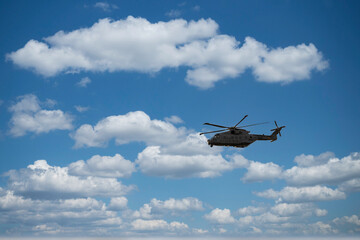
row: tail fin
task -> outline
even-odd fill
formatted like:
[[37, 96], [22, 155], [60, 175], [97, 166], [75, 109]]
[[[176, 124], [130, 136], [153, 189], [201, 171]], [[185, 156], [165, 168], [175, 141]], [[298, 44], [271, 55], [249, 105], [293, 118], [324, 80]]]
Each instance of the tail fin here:
[[277, 139], [277, 135], [279, 132], [280, 131], [275, 131], [271, 134], [270, 138], [271, 136], [271, 142], [278, 140]]

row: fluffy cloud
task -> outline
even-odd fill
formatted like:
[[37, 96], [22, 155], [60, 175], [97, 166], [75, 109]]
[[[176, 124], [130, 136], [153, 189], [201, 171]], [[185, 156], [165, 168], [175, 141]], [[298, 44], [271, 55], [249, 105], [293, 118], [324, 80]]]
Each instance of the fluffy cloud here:
[[188, 229], [188, 225], [187, 224], [174, 221], [170, 223], [169, 223], [164, 220], [150, 220], [136, 219], [138, 220], [134, 220], [131, 224], [133, 230], [148, 231], [165, 230], [169, 230], [171, 231]]
[[[46, 106], [46, 103], [41, 103], [37, 97], [33, 94], [30, 94], [19, 97], [19, 101], [10, 107], [9, 111], [13, 113], [12, 117], [10, 121], [10, 134], [15, 137], [23, 136], [28, 132], [33, 132], [37, 134], [44, 133], [55, 130], [68, 130], [72, 129], [72, 117], [60, 110], [47, 110], [41, 109], [41, 104]], [[48, 103], [54, 104], [54, 101], [48, 101]]]
[[[113, 138], [117, 144], [123, 144], [138, 141], [144, 142], [149, 146], [139, 153], [135, 162], [142, 173], [153, 176], [161, 176], [169, 178], [198, 177], [202, 178], [219, 176], [224, 172], [234, 170], [234, 168], [248, 167], [250, 162], [240, 155], [227, 156], [231, 160], [226, 160], [221, 156], [220, 152], [223, 148], [209, 148], [206, 137], [193, 132], [183, 127], [177, 128], [168, 121], [164, 121], [152, 119], [145, 113], [141, 111], [131, 112], [124, 115], [110, 116], [100, 121], [94, 126], [87, 124], [80, 126], [72, 136], [75, 141], [75, 147], [82, 147], [86, 146], [93, 147], [105, 146]], [[89, 159], [86, 165], [84, 161], [78, 161], [70, 166], [70, 170], [75, 174], [80, 174], [73, 171], [75, 167], [84, 172], [88, 168], [91, 161]], [[265, 174], [255, 173], [256, 169], [252, 168], [248, 178], [250, 180], [262, 179], [263, 180], [269, 179], [269, 174]], [[268, 170], [273, 170], [277, 165], [265, 164]], [[121, 166], [116, 167], [114, 162], [114, 170]], [[110, 171], [106, 170], [109, 175]], [[95, 161], [99, 162], [99, 158]]]
[[151, 200], [150, 205], [151, 206], [153, 211], [157, 212], [170, 211], [200, 211], [204, 209], [203, 206], [202, 202], [196, 198], [191, 197], [187, 197], [189, 198], [177, 199], [171, 198], [167, 200], [163, 201], [155, 199], [155, 198]]
[[360, 190], [360, 178], [355, 178], [357, 179], [354, 179], [344, 182], [339, 185], [339, 189], [342, 191], [349, 192], [359, 192]]
[[126, 197], [114, 197], [116, 198], [111, 198], [108, 208], [111, 210], [115, 210], [116, 211], [125, 209], [127, 206], [128, 201]]
[[83, 28], [66, 33], [61, 30], [52, 36], [45, 38], [45, 43], [34, 40], [28, 41], [24, 47], [7, 55], [7, 59], [24, 68], [31, 69], [40, 74], [49, 77], [63, 72], [94, 71], [119, 71], [130, 70], [144, 72], [156, 72], [167, 67], [173, 67], [186, 66], [190, 68], [187, 72], [186, 81], [190, 84], [204, 89], [212, 87], [216, 82], [226, 78], [233, 78], [238, 76], [248, 68], [252, 69], [254, 74], [259, 81], [288, 83], [297, 80], [309, 79], [313, 70], [321, 71], [327, 68], [328, 64], [313, 44], [304, 44], [282, 48], [272, 49], [250, 37], [246, 37], [242, 47], [235, 38], [227, 35], [218, 35], [218, 24], [211, 19], [203, 19], [188, 22], [182, 19], [177, 19], [166, 22], [151, 23], [143, 18], [135, 18], [130, 16], [123, 20], [113, 21], [109, 19], [102, 19], [89, 28]]
[[234, 223], [235, 221], [235, 220], [231, 215], [231, 213], [229, 209], [221, 209], [217, 208], [213, 210], [210, 213], [205, 215], [204, 218], [209, 221], [220, 224], [225, 224]]
[[102, 202], [92, 198], [79, 198], [67, 199], [47, 200], [39, 199], [35, 200], [14, 194], [14, 192], [10, 190], [0, 190], [0, 210], [2, 213], [1, 223], [7, 223], [12, 221], [29, 226], [33, 226], [33, 231], [44, 230], [40, 226], [50, 223], [58, 223], [64, 226], [71, 226], [70, 222], [72, 222], [76, 219], [84, 223], [89, 224], [95, 221], [102, 221], [106, 219], [110, 219], [115, 217], [115, 213], [107, 210], [105, 204]]
[[178, 199], [171, 198], [164, 201], [153, 198], [150, 202], [145, 204], [138, 210], [133, 212], [131, 215], [132, 218], [138, 218], [149, 219], [153, 218], [157, 216], [162, 216], [166, 214], [177, 215], [184, 212], [195, 211], [200, 211], [204, 210], [203, 204], [199, 199], [191, 197], [186, 198]]
[[69, 165], [68, 170], [69, 174], [73, 175], [84, 176], [112, 177], [116, 178], [121, 177], [129, 177], [135, 170], [135, 164], [130, 161], [125, 159], [119, 154], [115, 154], [113, 157], [109, 156], [105, 156], [95, 155], [85, 162], [85, 161], [81, 160], [74, 162]]
[[105, 178], [89, 176], [83, 177], [74, 176], [69, 174], [68, 167], [49, 166], [45, 160], [36, 160], [33, 165], [29, 165], [26, 169], [11, 170], [5, 174], [9, 177], [8, 184], [9, 189], [14, 191], [15, 193], [36, 198], [67, 198], [80, 197], [103, 196], [121, 196], [133, 189], [133, 187], [124, 185], [115, 178]]
[[327, 215], [327, 211], [328, 210], [315, 208], [314, 204], [310, 203], [279, 203], [270, 209], [271, 212], [277, 215], [282, 216], [301, 216], [299, 215], [306, 216], [310, 216], [314, 214], [315, 215], [319, 217]]
[[354, 153], [341, 159], [335, 158], [333, 153], [324, 153], [317, 157], [310, 155], [307, 156], [303, 155], [295, 158], [295, 161], [301, 166], [295, 166], [290, 169], [286, 170], [283, 174], [285, 179], [288, 183], [292, 185], [301, 186], [323, 184], [339, 184], [346, 181], [360, 177], [360, 153]]
[[351, 215], [353, 216], [348, 217], [350, 216], [346, 216], [339, 218], [335, 218], [333, 221], [334, 223], [339, 225], [342, 224], [353, 224], [359, 226], [360, 226], [360, 220], [358, 216], [356, 215]]
[[109, 140], [114, 139], [117, 144], [123, 144], [135, 141], [140, 141], [145, 142], [148, 144], [169, 144], [176, 143], [176, 141], [180, 141], [180, 138], [184, 136], [186, 132], [184, 128], [176, 128], [170, 123], [159, 120], [151, 120], [147, 114], [141, 111], [134, 112], [130, 112], [125, 115], [110, 116], [100, 121], [94, 126], [87, 124], [80, 126], [72, 136], [75, 141], [75, 147], [82, 147], [86, 146], [91, 147], [96, 147], [105, 146]]
[[198, 177], [203, 178], [220, 176], [223, 172], [232, 170], [237, 166], [236, 162], [226, 160], [220, 155], [205, 155], [199, 154], [190, 156], [184, 155], [166, 154], [162, 152], [162, 148], [159, 146], [150, 146], [140, 153], [139, 153], [136, 161], [142, 173], [152, 176], [162, 176], [170, 178]]
[[276, 164], [272, 163], [273, 162], [265, 163], [250, 161], [250, 163], [248, 167], [247, 166], [247, 171], [242, 180], [246, 182], [255, 182], [259, 181], [270, 180], [278, 178], [281, 174], [282, 172], [282, 168]]
[[265, 211], [266, 209], [263, 207], [259, 207], [249, 206], [247, 207], [238, 209], [237, 213], [238, 212], [241, 215], [251, 215], [261, 213]]
[[311, 187], [303, 187], [299, 188], [295, 187], [286, 187], [279, 191], [275, 191], [272, 189], [267, 190], [263, 192], [256, 193], [257, 196], [273, 199], [275, 199], [280, 202], [305, 202], [324, 201], [337, 200], [341, 199], [345, 199], [346, 195], [342, 192], [337, 189], [334, 190], [330, 188], [323, 186], [315, 186]]
[[330, 159], [335, 157], [335, 154], [331, 152], [326, 152], [316, 156], [312, 155], [308, 155], [302, 154], [298, 156], [295, 157], [294, 162], [296, 162], [299, 167], [308, 167], [315, 166], [319, 165], [326, 164], [329, 160]]

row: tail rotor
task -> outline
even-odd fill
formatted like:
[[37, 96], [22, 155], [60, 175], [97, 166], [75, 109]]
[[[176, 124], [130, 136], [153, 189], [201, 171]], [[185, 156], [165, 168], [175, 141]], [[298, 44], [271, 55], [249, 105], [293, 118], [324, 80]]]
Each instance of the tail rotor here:
[[274, 122], [276, 126], [276, 127], [277, 128], [273, 129], [270, 130], [275, 132], [271, 135], [275, 135], [275, 137], [278, 133], [281, 137], [281, 130], [287, 126], [281, 126], [280, 128], [275, 120]]

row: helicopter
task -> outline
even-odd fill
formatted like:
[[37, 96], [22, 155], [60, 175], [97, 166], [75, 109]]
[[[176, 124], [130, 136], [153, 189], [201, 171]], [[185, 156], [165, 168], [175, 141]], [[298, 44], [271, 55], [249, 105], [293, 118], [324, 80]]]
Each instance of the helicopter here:
[[254, 124], [236, 127], [249, 115], [245, 115], [236, 125], [232, 127], [228, 127], [209, 123], [204, 123], [204, 125], [208, 125], [218, 127], [224, 129], [213, 131], [200, 133], [200, 135], [218, 132], [220, 133], [215, 134], [212, 138], [208, 140], [208, 144], [210, 147], [217, 146], [229, 146], [241, 148], [245, 148], [254, 142], [258, 140], [269, 140], [272, 142], [277, 140], [278, 133], [281, 137], [281, 130], [286, 127], [284, 126], [279, 127], [276, 121], [274, 121], [276, 128], [270, 130], [274, 132], [270, 135], [250, 134], [250, 132], [242, 128], [263, 124], [268, 123], [268, 122]]

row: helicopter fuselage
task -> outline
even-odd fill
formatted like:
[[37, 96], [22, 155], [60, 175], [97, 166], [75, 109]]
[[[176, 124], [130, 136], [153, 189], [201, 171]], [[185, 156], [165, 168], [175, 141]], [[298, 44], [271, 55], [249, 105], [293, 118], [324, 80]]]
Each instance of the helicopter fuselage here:
[[216, 146], [229, 146], [241, 148], [244, 148], [248, 146], [254, 142], [258, 140], [268, 140], [275, 141], [277, 138], [276, 134], [269, 135], [249, 134], [249, 131], [242, 129], [237, 129], [235, 130], [230, 130], [226, 132], [222, 133], [215, 134], [212, 138], [208, 140], [208, 143], [211, 147], [215, 145]]

